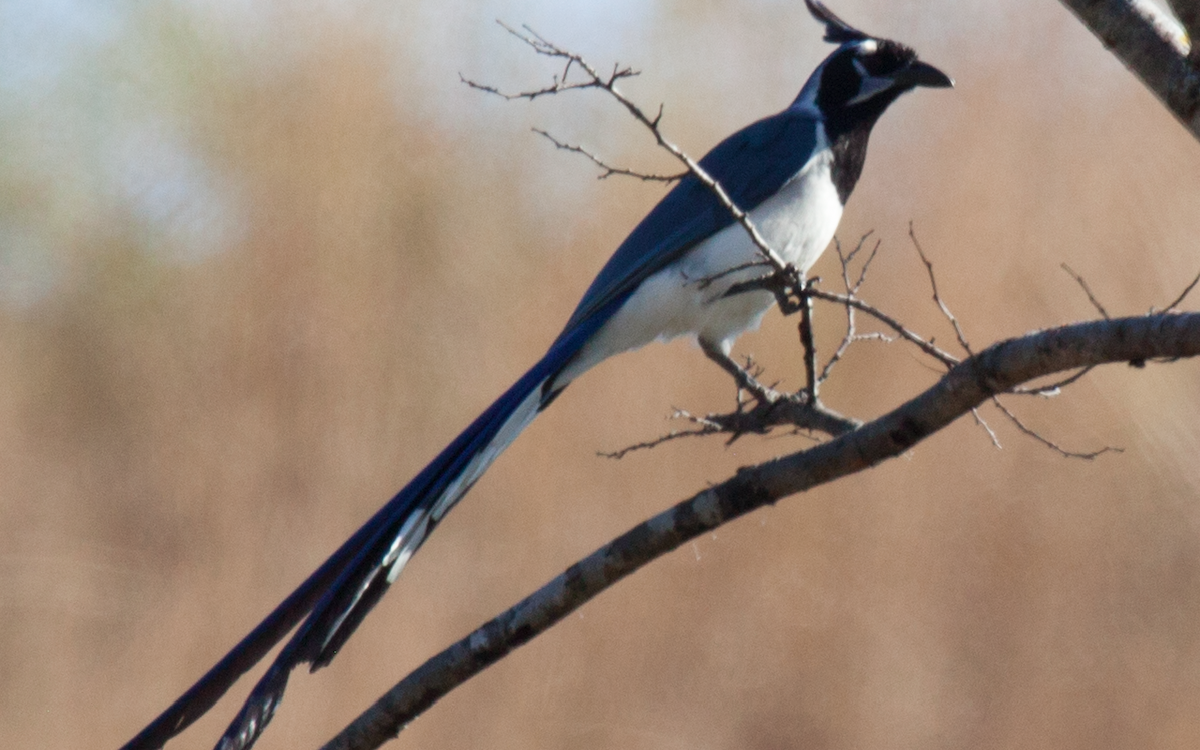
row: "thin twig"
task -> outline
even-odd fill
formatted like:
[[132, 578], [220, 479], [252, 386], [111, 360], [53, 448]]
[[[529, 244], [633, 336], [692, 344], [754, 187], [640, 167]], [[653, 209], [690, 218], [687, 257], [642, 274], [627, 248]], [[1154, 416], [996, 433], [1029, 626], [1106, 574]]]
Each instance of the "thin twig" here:
[[972, 408], [971, 412], [975, 420], [977, 425], [983, 429], [989, 437], [994, 447], [998, 450], [1002, 450], [1003, 448], [995, 432], [980, 414], [978, 408]]
[[[843, 253], [840, 241], [836, 236], [834, 240], [834, 246], [840, 262], [842, 279], [847, 296], [855, 296], [864, 283], [869, 268], [876, 256], [882, 242], [877, 240], [869, 255], [861, 267], [857, 280], [851, 283], [849, 273], [850, 264], [863, 248], [867, 239], [874, 233], [873, 229], [861, 236], [856, 246], [850, 253]], [[888, 336], [877, 333], [858, 335], [856, 331], [855, 308], [846, 304], [845, 309], [847, 318], [846, 333], [833, 354], [823, 368], [817, 380], [818, 384], [828, 379], [834, 367], [839, 363], [851, 344], [857, 341], [874, 340], [892, 341]]]
[[[857, 293], [866, 280], [866, 275], [871, 265], [875, 259], [883, 241], [877, 239], [871, 251], [861, 267], [859, 275], [854, 285], [850, 290], [853, 293]], [[866, 240], [874, 230], [861, 237], [860, 244], [849, 257], [850, 260], [857, 254]]]
[[807, 293], [812, 297], [853, 307], [858, 310], [869, 315], [893, 330], [903, 339], [915, 345], [925, 353], [935, 359], [948, 368], [958, 365], [960, 360], [908, 329], [896, 319], [858, 298], [849, 295], [830, 292], [818, 289], [812, 289]]
[[[1178, 307], [1200, 282], [1200, 275], [1199, 273], [1175, 300], [1162, 311], [1165, 312], [1172, 312]], [[1155, 314], [1155, 311], [1151, 310], [1151, 314]]]
[[1074, 374], [1066, 378], [1047, 385], [1025, 388], [1015, 388], [1010, 392], [1016, 395], [1030, 395], [1048, 398], [1059, 395], [1061, 390], [1078, 381], [1092, 370], [1092, 365], [1081, 369]]
[[562, 142], [548, 132], [535, 127], [533, 131], [549, 140], [559, 149], [583, 155], [604, 171], [596, 178], [602, 180], [614, 175], [634, 177], [643, 181], [670, 183], [675, 182], [687, 176], [687, 172], [669, 175], [641, 172], [626, 168], [612, 166], [581, 146]]
[[1021, 432], [1066, 458], [1086, 460], [1092, 460], [1106, 453], [1112, 452], [1121, 453], [1125, 451], [1121, 448], [1107, 446], [1097, 451], [1084, 453], [1071, 451], [1060, 446], [1026, 425], [995, 396], [990, 399], [998, 410], [1002, 412]]
[[[728, 276], [747, 270], [769, 266], [769, 262], [764, 260], [756, 260], [747, 262], [730, 267], [708, 276], [694, 280], [684, 277], [688, 283], [694, 283], [699, 289], [704, 290], [716, 282]], [[723, 296], [733, 296], [741, 291], [740, 286], [736, 284], [726, 291]], [[755, 281], [772, 278], [772, 275], [768, 274], [759, 277]]]
[[[659, 126], [663, 116], [662, 104], [653, 118], [617, 89], [618, 81], [638, 75], [636, 71], [615, 65], [611, 74], [603, 76], [579, 54], [561, 48], [544, 38], [527, 25], [523, 25], [524, 33], [497, 21], [504, 29], [542, 55], [564, 60], [564, 71], [550, 85], [541, 89], [513, 94], [507, 94], [492, 86], [477, 83], [460, 75], [460, 79], [470, 87], [509, 99], [531, 99], [575, 89], [600, 89], [605, 91], [624, 107], [635, 119], [650, 131], [658, 145], [670, 153], [685, 166], [688, 172], [711, 191], [722, 205], [745, 230], [756, 247], [777, 274], [789, 278], [796, 275], [789, 265], [769, 245], [752, 222], [748, 214], [734, 203], [722, 186], [695, 161], [665, 137]], [[569, 82], [568, 78], [572, 68], [579, 68], [586, 76], [585, 81]]]
[[1099, 301], [1084, 278], [1064, 262], [1061, 265], [1062, 269], [1073, 278], [1086, 294], [1089, 300], [1094, 307], [1101, 315], [1105, 320], [1112, 319], [1105, 308]]
[[915, 234], [913, 222], [909, 221], [909, 236], [923, 264], [925, 265], [931, 286], [934, 300], [943, 314], [951, 324], [960, 345], [968, 355], [974, 354], [957, 319], [942, 299], [939, 292], [932, 264], [924, 252], [922, 247]]
[[[823, 383], [831, 374], [832, 370], [842, 358], [850, 346], [856, 339], [855, 308], [846, 305], [846, 331], [841, 341], [823, 368], [818, 378], [818, 383]], [[841, 265], [843, 284], [847, 294], [851, 296], [854, 292], [849, 279], [848, 268], [850, 261], [857, 252], [857, 248], [848, 255], [843, 253], [839, 239], [834, 237], [834, 246]], [[862, 246], [861, 240], [858, 248]]]
[[698, 430], [675, 430], [654, 439], [627, 446], [616, 451], [608, 452], [597, 452], [597, 456], [617, 460], [623, 459], [627, 454], [638, 451], [653, 449], [668, 442], [683, 438], [703, 436], [710, 435], [721, 431], [721, 425], [702, 417], [697, 417], [684, 410], [676, 409], [672, 415], [672, 419], [686, 419], [701, 426]]

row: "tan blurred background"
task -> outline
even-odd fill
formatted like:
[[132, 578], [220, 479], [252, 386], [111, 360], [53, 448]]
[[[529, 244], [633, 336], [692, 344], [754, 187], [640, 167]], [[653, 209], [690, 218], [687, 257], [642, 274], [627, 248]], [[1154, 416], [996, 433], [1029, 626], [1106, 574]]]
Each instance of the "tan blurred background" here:
[[[0, 736], [5, 747], [112, 748], [127, 740], [201, 674], [542, 352], [601, 263], [663, 189], [611, 178], [529, 133], [534, 124], [632, 166], [671, 168], [626, 116], [597, 94], [510, 105], [461, 86], [458, 72], [514, 89], [542, 84], [553, 71], [491, 23], [525, 23], [607, 67], [616, 59], [646, 71], [625, 89], [648, 107], [665, 102], [667, 132], [696, 156], [734, 129], [786, 105], [828, 48], [797, 0], [654, 2], [198, 0], [163, 3], [0, 1]], [[1200, 745], [1200, 367], [1188, 363], [1099, 370], [1057, 400], [1013, 403], [1029, 423], [1070, 448], [1125, 447], [1092, 463], [1061, 459], [985, 410], [1004, 447], [964, 420], [883, 467], [752, 515], [655, 563], [435, 706], [395, 742], [395, 748], [1193, 748]], [[884, 250], [864, 294], [949, 345], [905, 232], [910, 218], [936, 263], [944, 293], [976, 344], [1095, 314], [1060, 262], [1081, 271], [1112, 313], [1135, 314], [1172, 299], [1200, 268], [1200, 147], [1056, 1], [840, 0], [834, 9], [867, 30], [905, 40], [958, 79], [956, 92], [919, 92], [902, 100], [877, 127], [865, 173], [841, 226], [844, 240], [874, 228]], [[731, 405], [731, 384], [685, 342], [628, 355], [587, 375], [523, 436], [449, 518], [329, 670], [297, 675], [261, 748], [316, 747], [410, 669], [626, 527], [746, 464], [808, 445], [803, 437], [677, 443], [615, 462], [595, 455], [666, 432], [671, 406], [714, 411]], [[933, 383], [937, 373], [906, 347], [860, 344], [824, 391], [829, 405], [866, 419]], [[738, 346], [795, 387], [800, 369], [793, 323], [774, 316]], [[249, 679], [170, 747], [209, 748], [252, 684]], [[826, 352], [839, 336], [840, 315], [824, 309], [819, 328]], [[829, 257], [816, 272], [836, 278]]]

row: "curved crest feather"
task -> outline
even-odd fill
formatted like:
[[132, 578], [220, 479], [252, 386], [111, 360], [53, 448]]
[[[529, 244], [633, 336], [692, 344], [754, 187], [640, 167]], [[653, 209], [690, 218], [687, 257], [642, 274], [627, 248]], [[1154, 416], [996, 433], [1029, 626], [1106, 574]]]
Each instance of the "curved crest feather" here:
[[815, 19], [824, 24], [826, 28], [824, 37], [824, 41], [840, 44], [848, 42], [859, 41], [872, 38], [870, 35], [851, 26], [842, 20], [825, 6], [821, 0], [804, 0], [809, 11]]

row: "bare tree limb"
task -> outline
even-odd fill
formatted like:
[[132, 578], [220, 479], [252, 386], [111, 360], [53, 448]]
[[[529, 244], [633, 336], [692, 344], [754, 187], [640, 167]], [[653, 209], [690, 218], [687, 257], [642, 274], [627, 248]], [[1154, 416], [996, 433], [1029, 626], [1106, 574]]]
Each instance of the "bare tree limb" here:
[[1188, 46], [1175, 21], [1148, 0], [1059, 0], [1067, 7], [1142, 81], [1195, 137], [1200, 141], [1200, 68], [1188, 61]]
[[606, 452], [601, 451], [596, 454], [604, 458], [620, 460], [632, 452], [653, 449], [665, 443], [680, 439], [715, 434], [723, 431], [721, 426], [704, 417], [699, 417], [681, 409], [675, 409], [670, 418], [675, 419], [685, 419], [697, 425], [698, 429], [688, 430], [674, 430], [654, 439], [630, 445], [615, 451]]
[[324, 746], [324, 750], [370, 750], [395, 737], [404, 726], [454, 688], [542, 632], [630, 573], [690, 540], [750, 511], [874, 466], [902, 453], [988, 400], [1030, 380], [1065, 371], [1106, 363], [1199, 356], [1200, 352], [1200, 313], [1176, 313], [1081, 323], [1025, 335], [997, 343], [957, 365], [929, 389], [893, 411], [837, 439], [740, 471], [725, 481], [707, 489], [634, 528], [577, 563], [530, 596], [425, 663], [381, 697], [376, 703]]

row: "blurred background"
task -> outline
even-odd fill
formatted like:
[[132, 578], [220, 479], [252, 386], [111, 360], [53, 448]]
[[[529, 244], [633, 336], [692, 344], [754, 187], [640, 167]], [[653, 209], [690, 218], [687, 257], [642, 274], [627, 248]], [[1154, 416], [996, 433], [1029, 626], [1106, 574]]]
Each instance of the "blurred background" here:
[[[173, 0], [0, 0], [0, 735], [9, 747], [111, 748], [123, 743], [183, 691], [543, 352], [606, 257], [664, 188], [609, 178], [529, 132], [536, 125], [630, 167], [675, 169], [619, 107], [594, 92], [514, 104], [467, 89], [459, 74], [515, 90], [543, 85], [555, 71], [492, 22], [524, 23], [606, 68], [616, 60], [644, 71], [624, 89], [649, 110], [664, 102], [666, 133], [696, 157], [731, 131], [787, 105], [828, 49], [798, 0], [699, 1]], [[1100, 369], [1055, 400], [1009, 401], [1028, 423], [1070, 449], [1125, 448], [1091, 462], [1063, 459], [984, 410], [1004, 449], [965, 419], [888, 464], [749, 516], [653, 564], [442, 701], [400, 736], [395, 748], [1193, 748], [1200, 744], [1200, 366], [1184, 363]], [[1200, 146], [1057, 1], [840, 0], [834, 10], [866, 30], [904, 40], [958, 80], [954, 92], [920, 91], [901, 100], [876, 128], [866, 169], [840, 228], [845, 242], [873, 229], [883, 248], [863, 295], [948, 347], [953, 342], [906, 235], [910, 219], [936, 266], [943, 293], [976, 345], [1096, 314], [1061, 262], [1083, 274], [1112, 314], [1136, 314], [1171, 301], [1200, 269]], [[412, 668], [627, 527], [747, 464], [810, 445], [804, 436], [677, 442], [615, 462], [596, 455], [668, 432], [672, 406], [705, 413], [732, 406], [732, 383], [684, 341], [607, 362], [573, 387], [517, 442], [440, 528], [332, 666], [313, 677], [298, 671], [261, 748], [316, 747]], [[865, 419], [883, 413], [935, 381], [938, 372], [906, 346], [863, 343], [853, 349], [823, 392], [831, 407]], [[802, 373], [794, 323], [773, 314], [738, 346], [793, 388]], [[170, 748], [210, 748], [252, 684], [253, 674]], [[836, 308], [819, 309], [820, 346], [831, 352], [844, 324]], [[833, 286], [839, 271], [831, 253], [815, 269]]]

